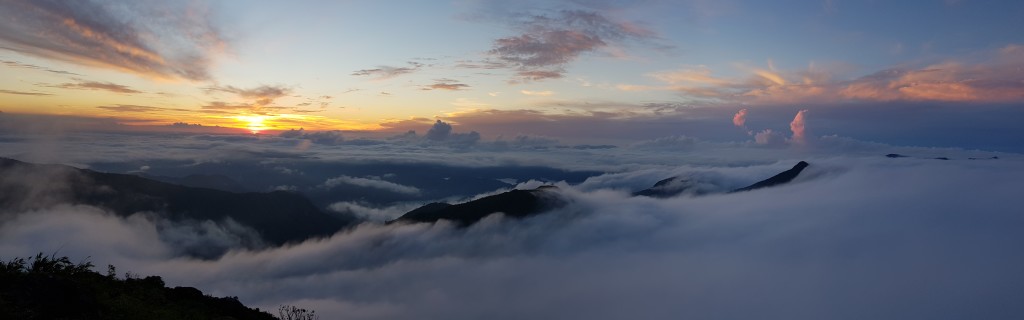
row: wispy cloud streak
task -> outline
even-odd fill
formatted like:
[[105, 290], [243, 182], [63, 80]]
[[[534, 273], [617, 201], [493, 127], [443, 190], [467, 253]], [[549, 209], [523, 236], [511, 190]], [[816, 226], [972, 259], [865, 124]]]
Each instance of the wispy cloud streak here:
[[453, 79], [436, 79], [434, 84], [427, 85], [422, 87], [422, 90], [440, 90], [457, 91], [469, 88], [471, 86]]
[[494, 40], [493, 48], [487, 52], [499, 62], [516, 71], [516, 81], [533, 81], [560, 78], [564, 76], [566, 65], [575, 60], [583, 54], [604, 49], [611, 44], [630, 40], [647, 41], [657, 37], [653, 31], [630, 23], [613, 20], [601, 12], [586, 10], [563, 10], [552, 14], [541, 14], [525, 15], [513, 23], [515, 28], [520, 30], [519, 34]]
[[127, 86], [108, 82], [78, 80], [78, 82], [72, 83], [65, 83], [53, 86], [54, 88], [87, 90], [101, 90], [117, 93], [130, 94], [141, 93], [143, 92], [131, 88]]
[[408, 62], [409, 66], [407, 67], [397, 67], [384, 65], [378, 66], [376, 68], [356, 70], [350, 75], [357, 76], [364, 76], [369, 77], [375, 80], [385, 80], [394, 78], [403, 75], [413, 73], [419, 70], [423, 67], [423, 63], [413, 62]]
[[118, 3], [95, 1], [44, 1], [10, 0], [0, 2], [0, 45], [20, 53], [84, 65], [121, 70], [152, 77], [170, 79], [205, 80], [210, 78], [209, 68], [216, 54], [223, 51], [228, 45], [200, 8], [193, 3], [171, 2], [136, 2]]
[[52, 94], [39, 92], [32, 92], [20, 91], [12, 90], [0, 89], [0, 93], [6, 94], [17, 95], [38, 96], [52, 96]]
[[81, 76], [79, 74], [66, 71], [53, 69], [41, 66], [29, 64], [13, 61], [4, 60], [0, 62], [1, 63], [9, 67], [15, 68], [19, 68], [44, 71], [46, 72], [58, 74], [68, 75]]

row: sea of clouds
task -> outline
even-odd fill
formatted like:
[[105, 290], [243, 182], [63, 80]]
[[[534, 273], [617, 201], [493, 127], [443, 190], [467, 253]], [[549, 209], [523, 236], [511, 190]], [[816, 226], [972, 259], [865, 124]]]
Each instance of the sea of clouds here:
[[[449, 224], [385, 224], [371, 221], [327, 238], [277, 248], [243, 249], [248, 229], [223, 223], [195, 222], [179, 225], [142, 213], [124, 219], [94, 207], [62, 205], [0, 215], [0, 258], [53, 252], [142, 275], [161, 275], [170, 286], [193, 286], [213, 295], [239, 297], [243, 303], [270, 311], [283, 304], [303, 306], [331, 319], [520, 319], [524, 318], [657, 319], [907, 319], [1015, 318], [1024, 315], [1024, 254], [1024, 201], [1019, 184], [1024, 180], [1024, 159], [1020, 155], [953, 149], [895, 147], [835, 137], [810, 138], [802, 145], [765, 146], [754, 143], [708, 143], [676, 136], [617, 148], [496, 148], [483, 142], [472, 148], [392, 142], [369, 145], [310, 145], [279, 137], [150, 136], [105, 135], [105, 139], [57, 140], [41, 143], [31, 137], [4, 140], [6, 156], [87, 165], [117, 155], [123, 160], [153, 161], [166, 154], [203, 161], [256, 157], [284, 167], [297, 159], [328, 161], [417, 161], [463, 166], [541, 164], [565, 168], [581, 167], [605, 172], [578, 184], [557, 183], [569, 206], [521, 221], [494, 215], [464, 230]], [[812, 164], [791, 184], [748, 192], [656, 199], [629, 195], [671, 176], [687, 176], [720, 191], [741, 187], [787, 169], [802, 159]], [[183, 247], [202, 245], [238, 247], [219, 258], [202, 260], [183, 256]], [[361, 208], [369, 214], [393, 217], [412, 208], [408, 203], [389, 207]], [[339, 182], [395, 187], [370, 179], [344, 177]], [[543, 182], [526, 180], [515, 187], [532, 189]], [[907, 158], [886, 158], [886, 153], [904, 153]], [[30, 145], [44, 152], [28, 152]]]

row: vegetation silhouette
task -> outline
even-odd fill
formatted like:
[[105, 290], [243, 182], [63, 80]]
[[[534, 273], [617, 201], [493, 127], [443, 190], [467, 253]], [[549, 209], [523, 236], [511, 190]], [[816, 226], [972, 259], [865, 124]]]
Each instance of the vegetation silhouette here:
[[[141, 277], [126, 273], [124, 278], [118, 278], [114, 266], [108, 266], [106, 276], [92, 270], [93, 264], [87, 260], [76, 263], [65, 257], [47, 256], [40, 253], [33, 257], [12, 259], [0, 263], [0, 319], [258, 319], [276, 319], [272, 314], [257, 309], [249, 308], [239, 302], [237, 297], [212, 297], [193, 287], [180, 287], [168, 288], [160, 276]], [[307, 314], [312, 316], [314, 312], [298, 309]], [[316, 319], [308, 317], [288, 319]]]
[[315, 313], [315, 311], [288, 305], [284, 305], [279, 308], [279, 314], [278, 319], [283, 320], [317, 320], [320, 318]]

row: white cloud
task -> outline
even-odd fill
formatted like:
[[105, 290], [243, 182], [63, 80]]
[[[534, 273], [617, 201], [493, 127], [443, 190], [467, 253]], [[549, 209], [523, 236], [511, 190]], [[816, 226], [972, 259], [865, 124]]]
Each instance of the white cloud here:
[[407, 204], [381, 208], [372, 207], [362, 203], [346, 201], [347, 202], [337, 202], [332, 204], [327, 208], [332, 211], [342, 213], [349, 213], [361, 218], [371, 221], [378, 222], [384, 222], [396, 219], [405, 213], [419, 207], [419, 204]]
[[837, 156], [807, 158], [812, 165], [792, 184], [749, 192], [663, 199], [628, 197], [626, 193], [667, 176], [687, 174], [726, 187], [751, 183], [791, 166], [796, 159], [755, 166], [686, 166], [628, 171], [596, 177], [578, 186], [560, 185], [571, 205], [555, 212], [520, 221], [492, 217], [464, 230], [445, 224], [388, 225], [368, 224], [326, 239], [259, 251], [235, 250], [218, 259], [205, 261], [174, 257], [176, 243], [161, 239], [154, 224], [137, 218], [119, 219], [85, 207], [66, 207], [61, 214], [24, 213], [0, 222], [0, 256], [26, 255], [64, 245], [60, 253], [79, 259], [89, 255], [98, 266], [111, 263], [128, 272], [161, 275], [169, 285], [196, 286], [211, 294], [237, 296], [245, 303], [269, 310], [286, 303], [311, 308], [328, 318], [379, 319], [383, 318], [520, 319], [524, 317], [610, 319], [746, 318], [953, 319], [989, 314], [1022, 314], [1024, 307], [1004, 302], [1024, 285], [1019, 211], [1024, 204], [1017, 185], [1024, 177], [1020, 158], [986, 161]]
[[521, 90], [520, 93], [530, 96], [542, 96], [546, 97], [547, 96], [551, 96], [555, 94], [553, 91], [547, 90], [541, 91]]
[[347, 176], [343, 175], [338, 177], [329, 179], [324, 182], [324, 186], [329, 188], [344, 184], [352, 185], [362, 187], [384, 190], [403, 194], [416, 195], [420, 193], [419, 189], [415, 187], [403, 185], [387, 181], [382, 180], [376, 177], [368, 178], [363, 178]]

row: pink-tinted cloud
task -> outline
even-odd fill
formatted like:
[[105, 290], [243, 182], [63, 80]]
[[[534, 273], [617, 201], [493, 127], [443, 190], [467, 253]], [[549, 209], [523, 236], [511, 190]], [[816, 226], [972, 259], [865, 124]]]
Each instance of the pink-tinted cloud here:
[[745, 128], [746, 114], [747, 116], [748, 109], [741, 109], [734, 115], [733, 120], [733, 124], [738, 127], [743, 128]]
[[712, 70], [705, 66], [697, 66], [697, 67], [650, 74], [654, 78], [660, 80], [666, 83], [678, 85], [686, 84], [707, 85], [711, 85], [722, 86], [731, 84], [731, 80], [714, 76]]
[[717, 77], [708, 67], [701, 66], [649, 74], [651, 78], [661, 81], [664, 85], [643, 85], [621, 84], [616, 87], [625, 91], [671, 90], [689, 98], [731, 103], [766, 104], [821, 103], [838, 103], [846, 101], [936, 101], [959, 102], [1008, 102], [1024, 100], [1024, 73], [1018, 71], [1024, 68], [1024, 46], [1010, 45], [998, 50], [981, 55], [984, 59], [960, 59], [913, 68], [904, 67], [884, 70], [850, 80], [836, 79], [832, 72], [811, 66], [804, 70], [780, 71], [775, 69], [741, 68], [748, 75], [734, 78]]
[[92, 90], [100, 90], [118, 93], [129, 94], [142, 93], [142, 92], [131, 88], [127, 86], [106, 82], [88, 81], [80, 80], [75, 83], [65, 83], [53, 86], [53, 87], [67, 89]]
[[806, 143], [805, 113], [809, 110], [805, 109], [798, 112], [790, 124], [790, 128], [793, 134], [791, 140], [795, 144], [801, 145]]
[[1012, 45], [1000, 50], [988, 60], [976, 63], [959, 62], [953, 61], [931, 65], [917, 69], [902, 69], [888, 70], [855, 80], [839, 90], [839, 97], [860, 100], [887, 101], [903, 100], [908, 101], [1003, 102], [1024, 100], [1024, 74], [1019, 71], [1024, 65], [1024, 46]]
[[784, 135], [774, 131], [770, 129], [766, 129], [761, 131], [754, 135], [755, 139], [755, 143], [760, 145], [779, 146], [784, 145], [786, 141]]
[[215, 56], [226, 48], [226, 43], [204, 14], [205, 10], [195, 7], [195, 3], [187, 5], [169, 2], [127, 2], [123, 3], [84, 1], [48, 1], [10, 0], [0, 2], [0, 45], [7, 49], [30, 55], [84, 65], [115, 69], [158, 78], [181, 78], [191, 80], [206, 80], [210, 78], [209, 69]]
[[733, 117], [733, 122], [734, 126], [742, 129], [747, 132], [748, 135], [752, 135], [753, 131], [746, 127], [745, 123], [746, 121], [746, 116], [748, 112], [748, 109], [740, 109]]

